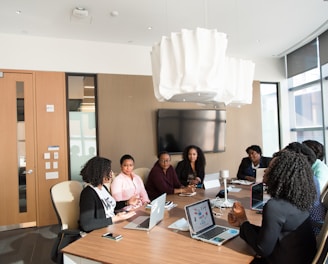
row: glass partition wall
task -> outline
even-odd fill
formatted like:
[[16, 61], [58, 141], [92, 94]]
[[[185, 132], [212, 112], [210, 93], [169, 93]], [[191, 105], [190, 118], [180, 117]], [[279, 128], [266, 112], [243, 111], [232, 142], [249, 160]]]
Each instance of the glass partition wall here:
[[96, 101], [96, 75], [80, 74], [82, 75], [74, 74], [66, 74], [67, 92], [67, 102], [68, 122], [69, 152], [69, 165], [70, 179], [75, 180], [82, 181], [80, 174], [81, 167], [92, 157], [97, 155], [97, 124]]

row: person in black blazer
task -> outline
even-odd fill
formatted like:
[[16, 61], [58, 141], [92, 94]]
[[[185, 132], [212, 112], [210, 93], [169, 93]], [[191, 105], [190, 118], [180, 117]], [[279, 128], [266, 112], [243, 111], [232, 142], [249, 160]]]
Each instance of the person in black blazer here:
[[248, 157], [244, 157], [241, 162], [238, 169], [237, 178], [241, 180], [255, 181], [256, 177], [256, 169], [259, 168], [267, 168], [272, 158], [270, 157], [266, 157], [262, 156], [262, 151], [259, 145], [250, 145], [246, 150]]
[[197, 187], [201, 187], [204, 179], [206, 162], [205, 156], [201, 148], [197, 146], [193, 145], [188, 145], [184, 150], [182, 156], [183, 160], [179, 161], [176, 167], [176, 172], [178, 176], [180, 182], [185, 186], [192, 185], [196, 185]]
[[91, 232], [92, 230], [99, 229], [120, 221], [130, 218], [136, 214], [134, 211], [126, 212], [120, 212], [115, 215], [115, 211], [125, 206], [125, 201], [117, 202], [115, 200], [110, 194], [105, 184], [106, 183], [110, 182], [113, 174], [111, 168], [111, 160], [101, 157], [96, 156], [87, 161], [80, 173], [84, 182], [86, 183], [85, 187], [82, 191], [80, 197], [80, 214], [79, 221], [80, 229], [85, 232]]

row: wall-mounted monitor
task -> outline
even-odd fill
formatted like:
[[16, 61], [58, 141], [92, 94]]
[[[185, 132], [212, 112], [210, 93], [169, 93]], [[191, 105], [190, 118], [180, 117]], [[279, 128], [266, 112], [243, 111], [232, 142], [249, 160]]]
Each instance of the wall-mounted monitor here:
[[163, 151], [165, 150], [171, 153], [181, 153], [186, 146], [191, 145], [197, 145], [205, 152], [221, 152], [225, 151], [226, 114], [225, 110], [192, 109], [191, 109], [159, 109], [157, 112], [157, 139], [158, 151]]

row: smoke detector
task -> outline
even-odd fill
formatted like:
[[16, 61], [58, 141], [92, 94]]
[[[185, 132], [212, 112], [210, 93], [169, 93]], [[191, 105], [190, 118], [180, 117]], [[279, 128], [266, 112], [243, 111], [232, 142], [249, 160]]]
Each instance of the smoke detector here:
[[73, 13], [72, 11], [73, 16], [77, 17], [78, 18], [83, 18], [88, 17], [88, 10], [84, 8], [80, 7], [75, 7], [77, 8], [73, 9]]

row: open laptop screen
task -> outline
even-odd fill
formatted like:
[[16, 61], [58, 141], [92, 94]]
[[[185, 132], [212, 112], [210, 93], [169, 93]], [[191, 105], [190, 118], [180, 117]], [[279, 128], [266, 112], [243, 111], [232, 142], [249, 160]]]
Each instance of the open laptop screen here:
[[215, 223], [213, 215], [211, 210], [210, 203], [209, 199], [205, 200], [203, 200], [193, 204], [186, 206], [186, 211], [188, 215], [189, 224], [194, 233], [198, 234], [200, 232], [207, 229], [207, 228], [212, 227]]
[[263, 183], [256, 183], [258, 184], [254, 184], [251, 188], [251, 209], [256, 210], [262, 210], [263, 206]]

